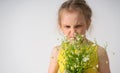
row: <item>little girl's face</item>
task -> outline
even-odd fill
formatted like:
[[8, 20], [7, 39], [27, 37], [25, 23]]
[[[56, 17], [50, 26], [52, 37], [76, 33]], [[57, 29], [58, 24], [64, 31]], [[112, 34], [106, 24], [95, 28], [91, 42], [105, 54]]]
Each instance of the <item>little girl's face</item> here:
[[85, 35], [86, 31], [88, 28], [89, 27], [86, 22], [84, 15], [80, 14], [77, 12], [70, 12], [64, 11], [63, 13], [62, 11], [61, 18], [61, 23], [60, 27], [65, 36], [67, 36], [68, 39], [75, 38], [75, 33], [82, 35]]

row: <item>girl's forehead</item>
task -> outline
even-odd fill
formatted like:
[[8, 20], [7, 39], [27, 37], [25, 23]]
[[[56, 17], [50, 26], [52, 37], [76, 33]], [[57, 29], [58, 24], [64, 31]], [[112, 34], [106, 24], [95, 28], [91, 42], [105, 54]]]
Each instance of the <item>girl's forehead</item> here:
[[61, 16], [61, 24], [73, 24], [86, 23], [86, 21], [83, 15], [82, 15], [77, 12], [65, 12], [67, 11], [63, 12], [63, 14]]
[[62, 9], [61, 16], [62, 18], [66, 16], [70, 16], [78, 18], [82, 18], [80, 17], [84, 18], [84, 16], [81, 12], [72, 10], [73, 11], [69, 11], [64, 9], [63, 11]]
[[76, 20], [85, 20], [85, 19], [84, 15], [79, 13], [80, 12], [75, 11], [77, 12], [73, 11], [75, 12], [63, 11], [61, 15], [61, 20], [67, 19]]

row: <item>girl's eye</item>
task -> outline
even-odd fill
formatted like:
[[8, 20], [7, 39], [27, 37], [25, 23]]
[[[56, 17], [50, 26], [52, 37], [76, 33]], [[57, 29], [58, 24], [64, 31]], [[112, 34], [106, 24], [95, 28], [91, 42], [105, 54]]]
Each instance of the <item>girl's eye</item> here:
[[75, 28], [79, 28], [83, 26], [84, 25], [76, 25]]
[[70, 26], [66, 25], [65, 28], [70, 28]]

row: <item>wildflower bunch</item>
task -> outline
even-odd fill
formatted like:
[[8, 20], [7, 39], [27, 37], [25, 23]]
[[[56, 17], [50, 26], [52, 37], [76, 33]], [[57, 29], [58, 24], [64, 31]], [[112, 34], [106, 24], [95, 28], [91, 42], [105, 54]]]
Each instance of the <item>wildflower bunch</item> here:
[[97, 49], [97, 45], [92, 43], [90, 43], [86, 41], [85, 40], [84, 36], [78, 35], [76, 35], [76, 38], [71, 41], [70, 41], [66, 39], [63, 40], [61, 45], [61, 49], [59, 54], [58, 59], [60, 66], [61, 66], [60, 69], [59, 73], [82, 73], [89, 68], [92, 68], [94, 64], [91, 63], [94, 63], [94, 59], [95, 61], [97, 57], [96, 53], [97, 55], [96, 51], [97, 51], [96, 47]]

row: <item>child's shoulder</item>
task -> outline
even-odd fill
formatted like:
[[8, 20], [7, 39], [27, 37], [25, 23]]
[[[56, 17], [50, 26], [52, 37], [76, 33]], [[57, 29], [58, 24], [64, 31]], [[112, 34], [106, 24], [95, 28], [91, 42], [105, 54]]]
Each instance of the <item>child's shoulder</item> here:
[[59, 52], [60, 48], [60, 45], [53, 47], [52, 54], [57, 56]]
[[55, 51], [59, 51], [60, 49], [60, 45], [58, 45], [54, 47], [53, 50]]
[[60, 49], [60, 46], [56, 46], [52, 49], [51, 56], [51, 60], [57, 61], [57, 57]]
[[[98, 54], [101, 55], [105, 54], [106, 53], [106, 49], [103, 47], [97, 44], [98, 50]], [[88, 43], [93, 44], [94, 44], [94, 42], [89, 40], [88, 39]]]
[[98, 56], [100, 56], [105, 57], [107, 54], [106, 49], [100, 46], [98, 46]]
[[[98, 52], [98, 56], [106, 56], [107, 54], [106, 49], [103, 47], [97, 44]], [[94, 42], [89, 40], [88, 42], [91, 44], [94, 44]]]

